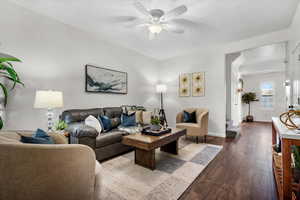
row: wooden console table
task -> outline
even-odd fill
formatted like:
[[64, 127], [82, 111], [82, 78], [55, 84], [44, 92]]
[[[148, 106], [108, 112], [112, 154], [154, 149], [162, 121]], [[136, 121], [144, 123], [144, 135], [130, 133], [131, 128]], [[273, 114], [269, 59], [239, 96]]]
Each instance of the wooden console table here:
[[299, 189], [298, 184], [294, 183], [293, 184], [293, 179], [291, 165], [292, 160], [291, 159], [291, 146], [296, 145], [296, 146], [300, 146], [300, 134], [298, 134], [294, 131], [287, 128], [286, 127], [285, 125], [280, 122], [279, 118], [272, 118], [272, 145], [276, 144], [277, 140], [281, 139], [282, 164], [282, 171], [276, 168], [274, 164], [274, 159], [272, 159], [273, 161], [273, 171], [275, 176], [276, 182], [279, 198], [281, 200], [291, 200], [292, 198], [292, 189], [294, 188]]

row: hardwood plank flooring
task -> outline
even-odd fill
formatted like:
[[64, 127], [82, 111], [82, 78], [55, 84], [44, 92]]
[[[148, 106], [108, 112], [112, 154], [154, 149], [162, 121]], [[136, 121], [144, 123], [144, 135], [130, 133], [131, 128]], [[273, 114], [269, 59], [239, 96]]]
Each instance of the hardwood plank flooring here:
[[181, 196], [180, 200], [253, 200], [277, 200], [276, 188], [272, 172], [271, 147], [272, 140], [271, 123], [255, 123], [243, 123], [241, 133], [239, 137], [235, 139], [227, 139], [212, 137], [207, 137], [207, 142], [213, 144], [223, 144], [224, 148], [220, 153], [209, 165], [194, 182], [185, 193]]

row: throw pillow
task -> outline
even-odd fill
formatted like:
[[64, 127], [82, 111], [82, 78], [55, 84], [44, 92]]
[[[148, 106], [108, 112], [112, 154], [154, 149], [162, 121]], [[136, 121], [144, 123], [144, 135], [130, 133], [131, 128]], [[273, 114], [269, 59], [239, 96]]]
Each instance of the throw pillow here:
[[195, 111], [191, 113], [190, 113], [186, 111], [184, 111], [183, 116], [183, 121], [186, 123], [197, 123], [196, 116], [196, 111]]
[[117, 128], [121, 123], [121, 119], [117, 117], [118, 118], [112, 118], [111, 121], [112, 128]]
[[99, 116], [98, 118], [99, 120], [102, 125], [104, 132], [110, 131], [112, 128], [112, 123], [110, 118], [104, 115], [105, 116]]
[[91, 115], [89, 115], [85, 120], [85, 125], [90, 126], [94, 128], [99, 132], [97, 133], [101, 133], [102, 131], [102, 127], [98, 119]]
[[142, 116], [142, 120], [144, 125], [148, 125], [152, 123], [151, 122], [152, 112], [148, 111], [143, 111]]
[[143, 111], [138, 110], [137, 112], [136, 110], [136, 123], [141, 124], [143, 123], [143, 120], [142, 115]]
[[32, 137], [21, 135], [23, 134], [17, 133], [20, 135], [21, 139], [20, 141], [24, 143], [39, 144], [54, 144], [54, 142], [52, 138], [44, 131], [40, 129], [37, 129], [37, 130], [33, 135]]
[[123, 113], [121, 117], [121, 122], [122, 126], [127, 127], [132, 126], [136, 126], [136, 119], [135, 112], [130, 114], [125, 114]]

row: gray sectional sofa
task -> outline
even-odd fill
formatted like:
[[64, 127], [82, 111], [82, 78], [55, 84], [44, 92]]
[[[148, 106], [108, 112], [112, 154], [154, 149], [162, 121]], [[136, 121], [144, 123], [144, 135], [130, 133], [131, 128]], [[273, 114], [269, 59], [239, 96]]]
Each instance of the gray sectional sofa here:
[[89, 146], [95, 151], [97, 160], [102, 161], [117, 155], [133, 150], [132, 147], [127, 146], [122, 144], [122, 137], [128, 133], [120, 131], [115, 127], [111, 131], [104, 133], [99, 134], [94, 128], [85, 125], [84, 122], [85, 118], [91, 115], [95, 116], [96, 118], [100, 115], [105, 115], [111, 118], [121, 118], [122, 111], [122, 107], [107, 107], [105, 108], [83, 109], [79, 109], [67, 110], [63, 112], [61, 116], [61, 120], [64, 120], [68, 125], [67, 131], [70, 133], [70, 139], [71, 143], [76, 144], [84, 144]]

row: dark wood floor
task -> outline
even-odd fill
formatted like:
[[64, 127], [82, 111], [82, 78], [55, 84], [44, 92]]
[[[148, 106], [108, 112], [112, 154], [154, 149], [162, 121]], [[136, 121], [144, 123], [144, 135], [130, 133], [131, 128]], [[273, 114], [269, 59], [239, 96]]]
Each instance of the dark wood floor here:
[[271, 148], [272, 137], [271, 128], [271, 124], [263, 123], [244, 123], [242, 126], [241, 136], [233, 140], [231, 139], [224, 139], [212, 137], [208, 137], [208, 143], [225, 145], [222, 151], [201, 174], [179, 200], [253, 200], [276, 200], [277, 198], [272, 171]]

